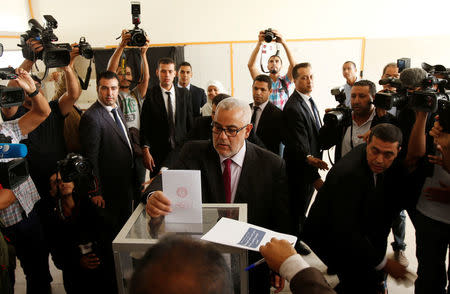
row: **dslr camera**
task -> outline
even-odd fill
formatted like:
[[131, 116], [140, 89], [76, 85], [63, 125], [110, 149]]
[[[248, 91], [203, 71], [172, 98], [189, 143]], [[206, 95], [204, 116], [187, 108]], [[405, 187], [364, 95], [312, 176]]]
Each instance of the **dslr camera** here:
[[87, 42], [86, 41], [85, 37], [80, 37], [79, 43], [74, 47], [78, 47], [80, 55], [87, 59], [92, 59], [94, 53], [92, 48], [90, 44]]
[[264, 31], [264, 38], [265, 42], [269, 43], [273, 41], [273, 39], [276, 39], [276, 37], [271, 28], [268, 28], [268, 29]]
[[135, 27], [127, 32], [131, 34], [131, 39], [127, 45], [130, 46], [134, 46], [141, 47], [145, 45], [147, 38], [146, 39], [146, 34], [144, 30], [138, 27], [141, 22], [140, 19], [140, 12], [141, 14], [140, 6], [140, 2], [136, 1], [132, 1], [131, 3], [132, 23], [133, 23]]
[[[43, 61], [47, 68], [54, 68], [67, 66], [70, 61], [70, 56], [71, 46], [67, 43], [56, 44], [54, 42], [58, 41], [58, 37], [53, 33], [53, 29], [56, 29], [58, 25], [57, 21], [50, 15], [44, 15], [44, 19], [46, 20], [46, 24], [45, 29], [36, 19], [30, 19], [28, 22], [30, 29], [26, 33], [21, 35], [20, 40], [21, 44], [17, 45], [22, 48], [23, 57], [30, 60], [34, 60], [39, 59]], [[26, 41], [30, 39], [41, 41], [43, 48], [43, 50], [35, 54]]]
[[389, 110], [395, 107], [400, 110], [404, 108], [408, 103], [408, 97], [407, 88], [403, 87], [402, 83], [400, 79], [396, 78], [389, 77], [389, 78], [379, 80], [379, 85], [389, 85], [392, 87], [396, 88], [396, 92], [390, 91], [379, 92], [375, 94], [373, 104], [378, 108]]
[[69, 153], [66, 158], [57, 162], [58, 171], [60, 172], [63, 182], [70, 182], [78, 180], [80, 177], [92, 175], [92, 167], [88, 160], [82, 156], [74, 153]]

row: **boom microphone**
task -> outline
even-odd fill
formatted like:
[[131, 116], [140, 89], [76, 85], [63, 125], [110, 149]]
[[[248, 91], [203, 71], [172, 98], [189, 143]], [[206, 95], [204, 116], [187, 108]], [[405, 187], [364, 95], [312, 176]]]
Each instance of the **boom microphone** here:
[[26, 156], [27, 154], [27, 148], [25, 144], [16, 144], [4, 143], [0, 143], [0, 158], [22, 158]]

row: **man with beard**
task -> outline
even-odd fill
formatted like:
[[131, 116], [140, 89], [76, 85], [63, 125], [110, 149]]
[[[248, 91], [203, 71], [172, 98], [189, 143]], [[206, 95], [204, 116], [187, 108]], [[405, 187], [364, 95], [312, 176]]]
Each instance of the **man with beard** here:
[[[289, 87], [293, 81], [292, 74], [292, 70], [296, 63], [290, 50], [289, 49], [285, 40], [277, 30], [272, 30], [275, 37], [274, 40], [277, 43], [281, 43], [284, 48], [290, 64], [286, 75], [281, 76], [282, 61], [278, 53], [269, 58], [267, 67], [269, 71], [269, 75], [272, 81], [272, 89], [269, 101], [282, 110], [289, 97]], [[259, 31], [258, 42], [249, 59], [248, 66], [253, 81], [260, 73], [256, 64], [256, 59], [261, 46], [264, 43], [265, 31]]]

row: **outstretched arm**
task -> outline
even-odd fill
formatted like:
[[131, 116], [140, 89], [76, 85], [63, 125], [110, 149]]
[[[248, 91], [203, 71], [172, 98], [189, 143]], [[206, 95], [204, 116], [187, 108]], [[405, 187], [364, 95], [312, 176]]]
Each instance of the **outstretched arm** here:
[[260, 47], [262, 44], [264, 40], [264, 31], [260, 31], [259, 33], [258, 40], [257, 44], [252, 53], [249, 60], [248, 65], [248, 66], [252, 79], [255, 79], [256, 76], [260, 74], [260, 72], [257, 67], [256, 64], [256, 60]]

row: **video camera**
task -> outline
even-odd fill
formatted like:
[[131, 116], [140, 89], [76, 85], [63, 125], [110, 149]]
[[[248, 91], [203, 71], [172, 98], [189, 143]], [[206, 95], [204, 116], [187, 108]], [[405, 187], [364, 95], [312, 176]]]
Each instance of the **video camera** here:
[[[19, 158], [21, 159], [16, 159], [5, 162], [0, 162], [0, 182], [4, 188], [9, 189], [13, 189], [25, 182], [29, 175], [27, 161], [23, 158]], [[11, 137], [7, 137], [0, 133], [0, 142], [2, 145], [1, 153], [3, 158], [13, 158], [21, 156], [22, 157], [26, 156], [26, 151], [24, 154], [23, 150], [26, 146], [22, 144], [10, 144], [13, 145], [22, 145], [24, 146], [14, 146], [23, 148], [14, 148], [16, 149], [21, 149], [23, 152], [17, 152], [17, 150], [7, 150], [3, 153], [3, 149], [9, 145], [12, 141]], [[14, 156], [9, 156], [12, 154]]]
[[130, 46], [134, 46], [141, 47], [145, 45], [147, 38], [146, 39], [146, 34], [144, 30], [137, 26], [141, 23], [140, 18], [140, 12], [141, 14], [140, 6], [140, 2], [138, 1], [132, 1], [131, 3], [132, 23], [133, 23], [135, 27], [127, 32], [131, 34], [131, 39], [127, 45]]
[[[21, 35], [20, 40], [21, 44], [17, 46], [22, 48], [23, 57], [30, 60], [34, 60], [39, 59], [43, 61], [47, 68], [54, 68], [67, 66], [70, 61], [70, 51], [72, 50], [70, 44], [66, 43], [55, 44], [54, 42], [58, 41], [58, 37], [53, 33], [53, 29], [56, 29], [58, 25], [57, 21], [50, 15], [44, 15], [44, 19], [46, 20], [46, 24], [45, 29], [36, 19], [30, 19], [28, 22], [30, 29], [26, 33]], [[42, 51], [35, 53], [27, 42], [29, 39], [40, 40], [44, 48]]]
[[349, 121], [351, 121], [351, 109], [345, 105], [346, 96], [343, 87], [336, 87], [331, 90], [331, 94], [335, 96], [335, 100], [339, 103], [337, 107], [332, 109], [325, 114], [323, 119], [324, 123], [324, 126], [335, 128], [340, 125], [345, 124]]
[[352, 118], [352, 112], [350, 108], [345, 105], [346, 97], [343, 86], [331, 89], [331, 94], [335, 96], [335, 100], [339, 103], [337, 107], [332, 109], [325, 114], [323, 120], [324, 124], [319, 131], [319, 142], [322, 150], [326, 150], [337, 144], [340, 137], [340, 128], [346, 125], [351, 122]]
[[[0, 84], [0, 108], [6, 108], [14, 106], [19, 106], [23, 104], [24, 98], [24, 92], [22, 88], [18, 87], [6, 87]], [[0, 68], [0, 79], [4, 80], [15, 79], [18, 78], [13, 68], [9, 67], [7, 68]], [[3, 53], [3, 46], [4, 45], [0, 44], [0, 58]]]

